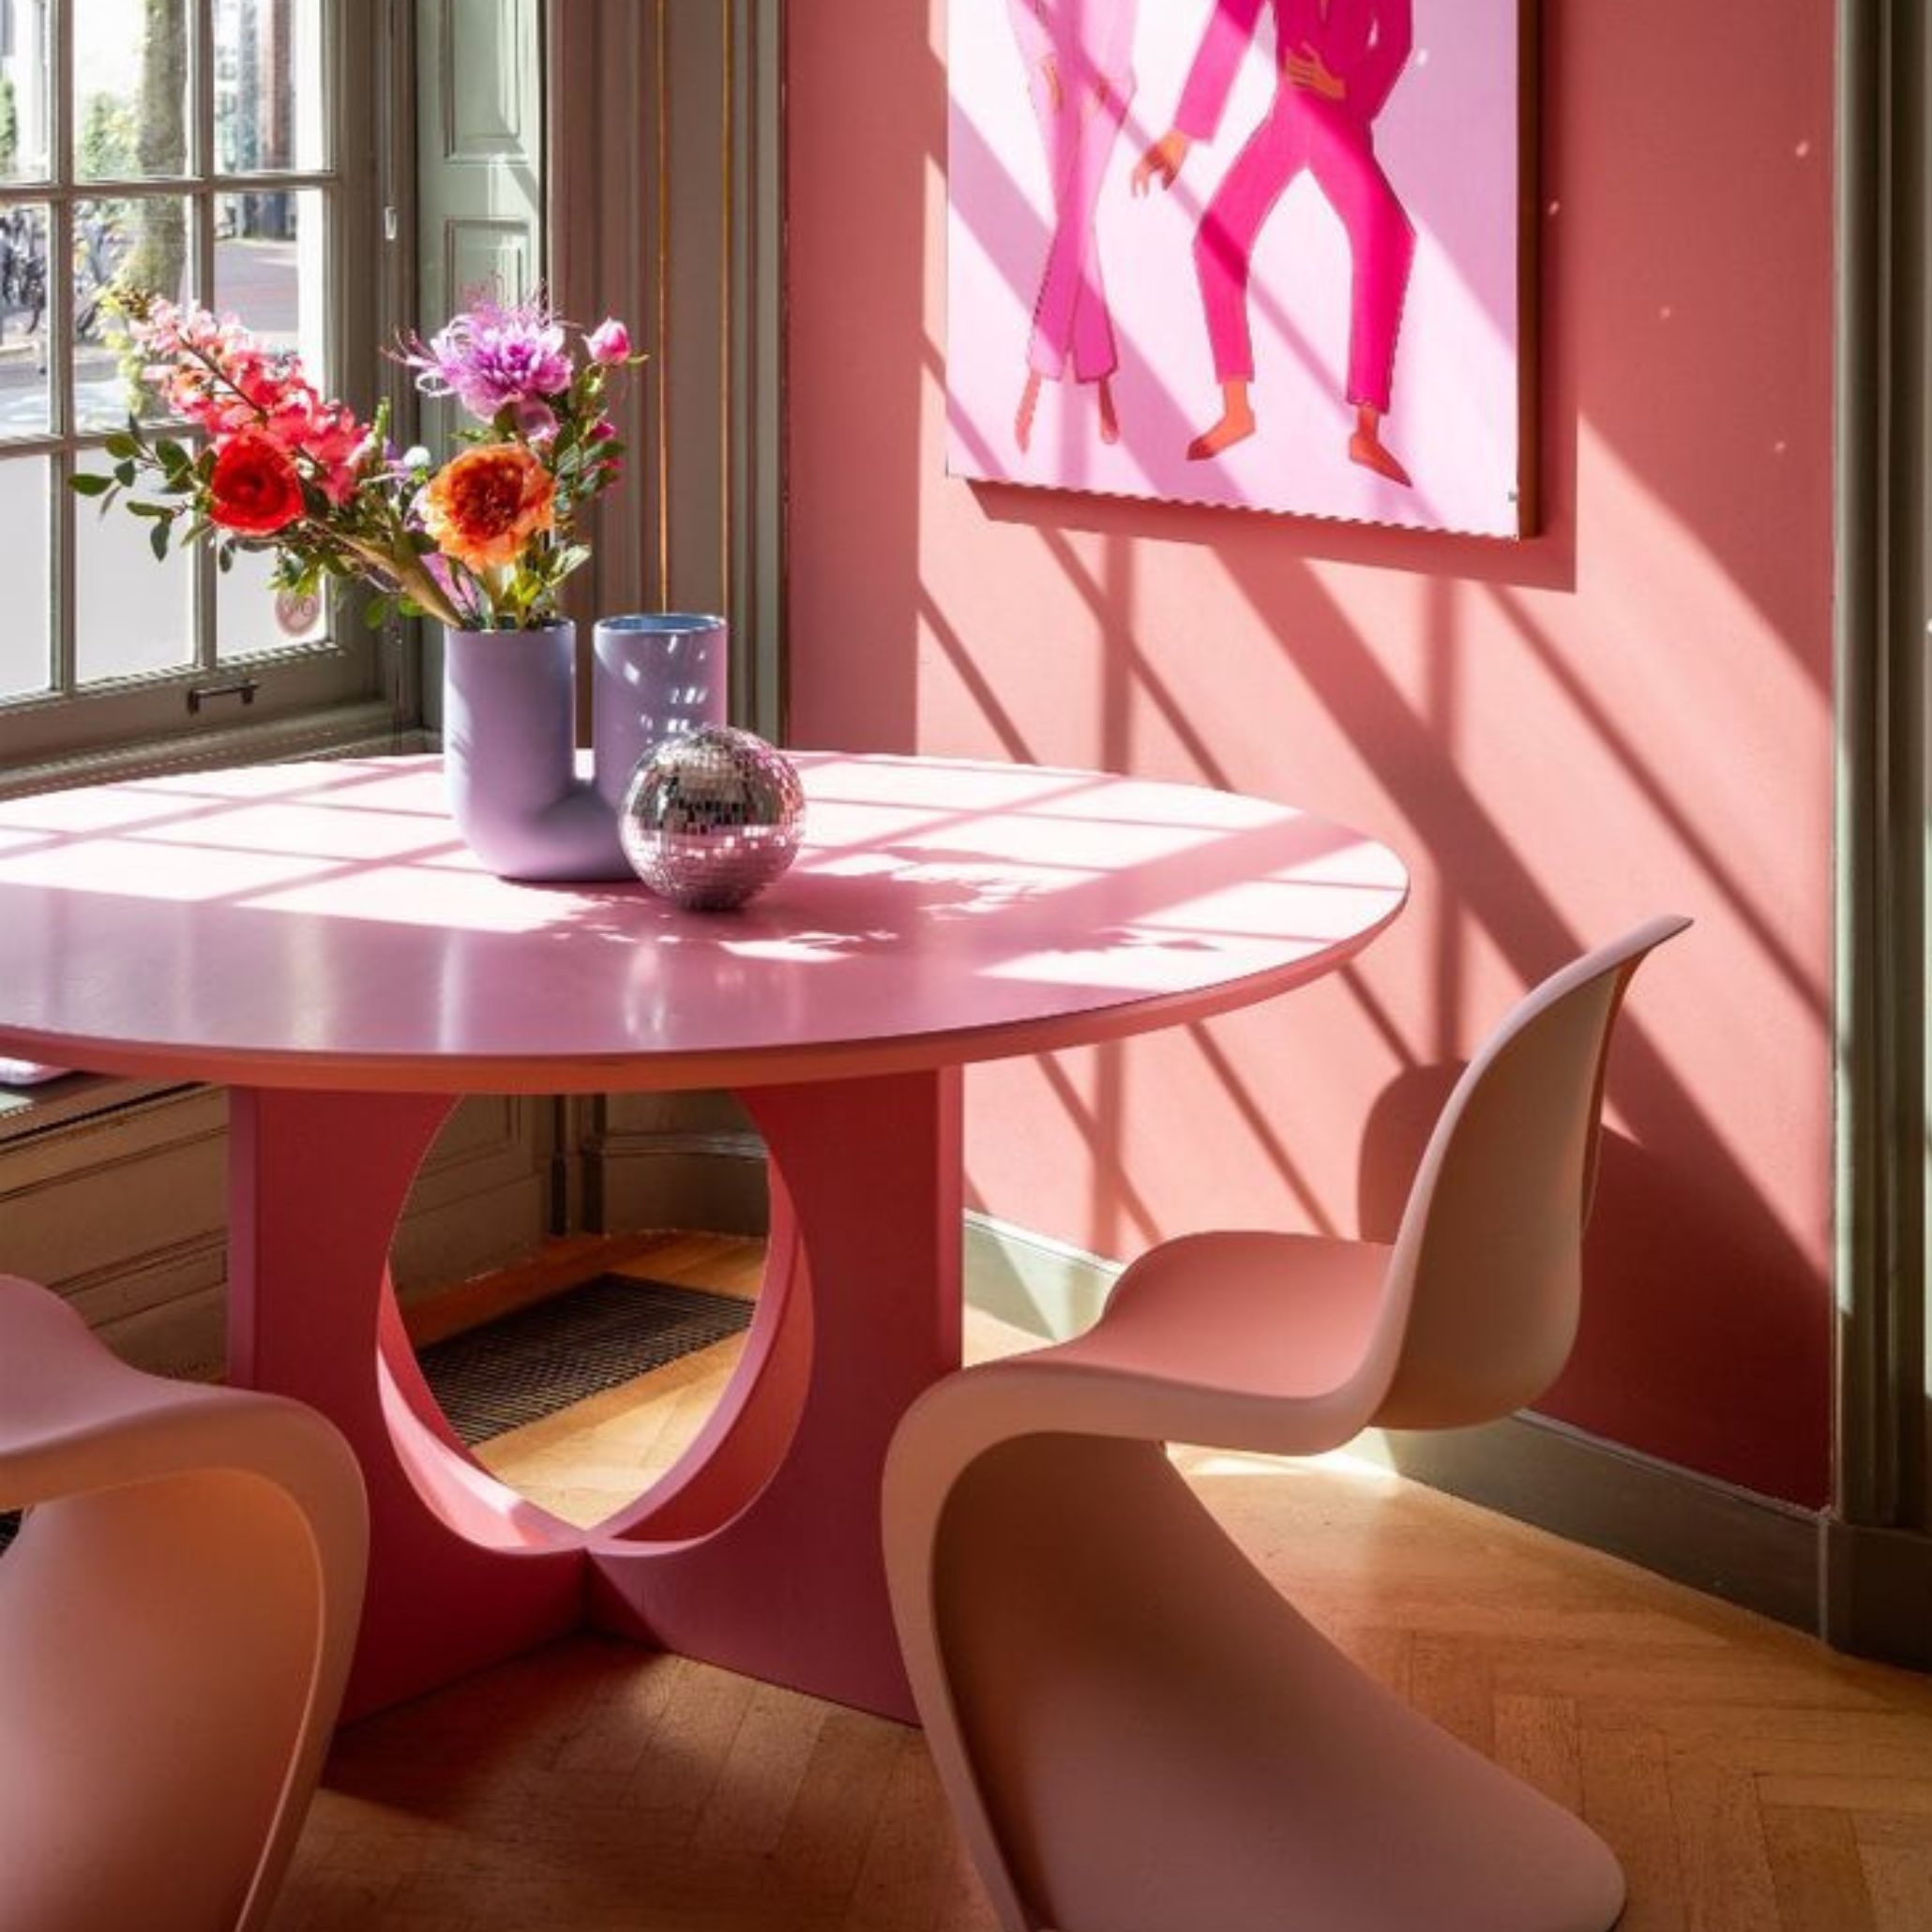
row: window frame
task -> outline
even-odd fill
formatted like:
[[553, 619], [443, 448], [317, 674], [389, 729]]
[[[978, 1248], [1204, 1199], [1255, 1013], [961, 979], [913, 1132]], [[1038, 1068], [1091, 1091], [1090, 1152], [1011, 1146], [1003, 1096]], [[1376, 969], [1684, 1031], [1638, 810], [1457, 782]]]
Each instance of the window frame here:
[[[67, 487], [76, 466], [97, 465], [108, 429], [82, 431], [70, 423], [71, 280], [49, 277], [50, 430], [0, 444], [0, 461], [39, 458], [49, 461], [51, 593], [54, 690], [0, 701], [0, 793], [179, 763], [234, 762], [390, 737], [409, 719], [415, 681], [403, 674], [400, 639], [369, 631], [353, 595], [336, 596], [326, 642], [217, 658], [214, 557], [196, 557], [195, 662], [77, 687], [73, 681], [77, 518], [96, 512]], [[0, 205], [47, 209], [50, 262], [68, 261], [77, 203], [175, 194], [207, 211], [226, 193], [320, 189], [331, 195], [328, 282], [323, 307], [334, 388], [366, 415], [384, 395], [398, 402], [405, 386], [379, 346], [396, 327], [398, 279], [389, 262], [397, 167], [393, 147], [396, 56], [380, 0], [321, 0], [326, 148], [322, 167], [230, 174], [218, 169], [215, 146], [215, 0], [188, 0], [190, 66], [189, 168], [178, 180], [79, 181], [74, 177], [73, 0], [53, 0], [49, 53], [50, 152], [44, 178], [0, 184]], [[213, 288], [216, 240], [211, 218], [190, 223], [191, 285], [204, 300]]]

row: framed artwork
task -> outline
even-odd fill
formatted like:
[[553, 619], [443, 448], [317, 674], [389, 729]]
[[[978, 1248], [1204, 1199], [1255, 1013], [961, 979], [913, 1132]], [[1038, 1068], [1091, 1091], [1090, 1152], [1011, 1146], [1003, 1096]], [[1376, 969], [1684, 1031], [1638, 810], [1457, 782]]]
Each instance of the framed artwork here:
[[964, 477], [1501, 536], [1529, 529], [1529, 8], [1525, 0], [949, 0], [948, 470]]

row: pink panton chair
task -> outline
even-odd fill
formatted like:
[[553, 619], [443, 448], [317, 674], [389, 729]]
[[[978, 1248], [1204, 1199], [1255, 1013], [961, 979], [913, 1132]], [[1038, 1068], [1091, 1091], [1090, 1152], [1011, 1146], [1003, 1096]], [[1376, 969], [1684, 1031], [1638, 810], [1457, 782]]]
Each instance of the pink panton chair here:
[[0, 1276], [0, 1508], [28, 1511], [16, 1542], [0, 1559], [0, 1920], [8, 1932], [223, 1932], [264, 1923], [318, 1777], [350, 1662], [364, 1586], [368, 1517], [359, 1470], [335, 1429], [311, 1411], [279, 1397], [152, 1377], [119, 1363], [59, 1297], [18, 1278]]
[[1282, 1599], [1208, 1515], [1164, 1453], [1171, 1441], [1284, 1456], [1330, 1451], [1366, 1426], [1451, 1427], [1499, 1417], [1533, 1399], [1562, 1367], [1578, 1321], [1581, 1231], [1592, 1194], [1607, 1039], [1627, 979], [1647, 953], [1688, 922], [1660, 917], [1559, 972], [1520, 1003], [1462, 1076], [1427, 1145], [1394, 1246], [1265, 1232], [1204, 1233], [1158, 1245], [1123, 1275], [1099, 1323], [1069, 1343], [954, 1374], [913, 1405], [894, 1438], [884, 1483], [884, 1535], [893, 1605], [915, 1698], [940, 1774], [1005, 1932], [1602, 1932], [1620, 1915], [1624, 1882], [1610, 1851], [1581, 1822], [1428, 1723], [1355, 1667]]

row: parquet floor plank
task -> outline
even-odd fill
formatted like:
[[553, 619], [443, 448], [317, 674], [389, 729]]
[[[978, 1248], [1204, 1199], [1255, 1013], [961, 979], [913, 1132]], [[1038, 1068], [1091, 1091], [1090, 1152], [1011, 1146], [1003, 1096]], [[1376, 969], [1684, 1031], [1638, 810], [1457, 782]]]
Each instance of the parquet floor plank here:
[[1766, 1803], [1760, 1787], [1758, 1807], [1774, 1879], [1780, 1924], [1790, 1927], [1823, 1926], [1841, 1932], [1865, 1932], [1873, 1924], [1873, 1910], [1855, 1830], [1849, 1815]]
[[1932, 1924], [1932, 1838], [1922, 1817], [1879, 1813], [1860, 1814], [1852, 1820], [1871, 1904], [1874, 1932], [1922, 1932]]
[[1668, 1789], [1683, 1879], [1687, 1932], [1760, 1932], [1780, 1924], [1779, 1908], [1754, 1781], [1748, 1774], [1673, 1751], [1668, 1767]]
[[1661, 1734], [1632, 1729], [1602, 1730], [1590, 1726], [1586, 1712], [1579, 1740], [1579, 1769], [1583, 1796], [1581, 1814], [1613, 1849], [1624, 1870], [1629, 1900], [1618, 1932], [1685, 1932], [1687, 1913], [1668, 1785], [1668, 1749]]
[[1580, 1813], [1583, 1804], [1581, 1753], [1577, 1709], [1573, 1698], [1504, 1693], [1494, 1698], [1492, 1720], [1493, 1756], [1499, 1764], [1571, 1812]]
[[812, 1753], [770, 1863], [770, 1878], [777, 1895], [815, 1900], [847, 1901], [853, 1895], [900, 1749], [900, 1729], [860, 1713], [834, 1707], [826, 1710], [814, 1738]]

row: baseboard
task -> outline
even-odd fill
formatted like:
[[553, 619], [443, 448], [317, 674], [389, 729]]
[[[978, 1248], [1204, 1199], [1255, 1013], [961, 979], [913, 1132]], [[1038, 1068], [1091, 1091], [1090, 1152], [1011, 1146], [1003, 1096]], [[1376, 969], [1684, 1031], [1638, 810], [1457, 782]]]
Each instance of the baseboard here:
[[[1824, 1517], [1630, 1450], [1527, 1412], [1480, 1428], [1427, 1433], [1371, 1430], [1350, 1448], [1416, 1480], [1809, 1632], [1824, 1629], [1822, 1547]], [[966, 1217], [966, 1296], [973, 1306], [1051, 1341], [1076, 1334], [1099, 1315], [1121, 1265], [976, 1213]], [[1867, 1625], [1879, 1620], [1875, 1599], [1862, 1613]]]
[[1932, 1537], [1924, 1532], [1851, 1524], [1834, 1520], [1827, 1525], [1825, 1549], [1826, 1579], [1823, 1635], [1835, 1648], [1923, 1670], [1932, 1669]]
[[1066, 1339], [1090, 1326], [1099, 1315], [1123, 1267], [1087, 1252], [971, 1211], [965, 1215], [964, 1275], [966, 1299], [974, 1309], [1051, 1342]]
[[1823, 1628], [1821, 1547], [1826, 1519], [1815, 1513], [1651, 1457], [1531, 1411], [1479, 1427], [1438, 1432], [1370, 1431], [1352, 1447], [1407, 1476], [1813, 1634]]
[[583, 1149], [585, 1225], [602, 1233], [617, 1234], [656, 1228], [688, 1227], [737, 1234], [762, 1234], [767, 1230], [769, 1206], [763, 1147], [756, 1134], [741, 1131], [646, 1129], [608, 1131]]

